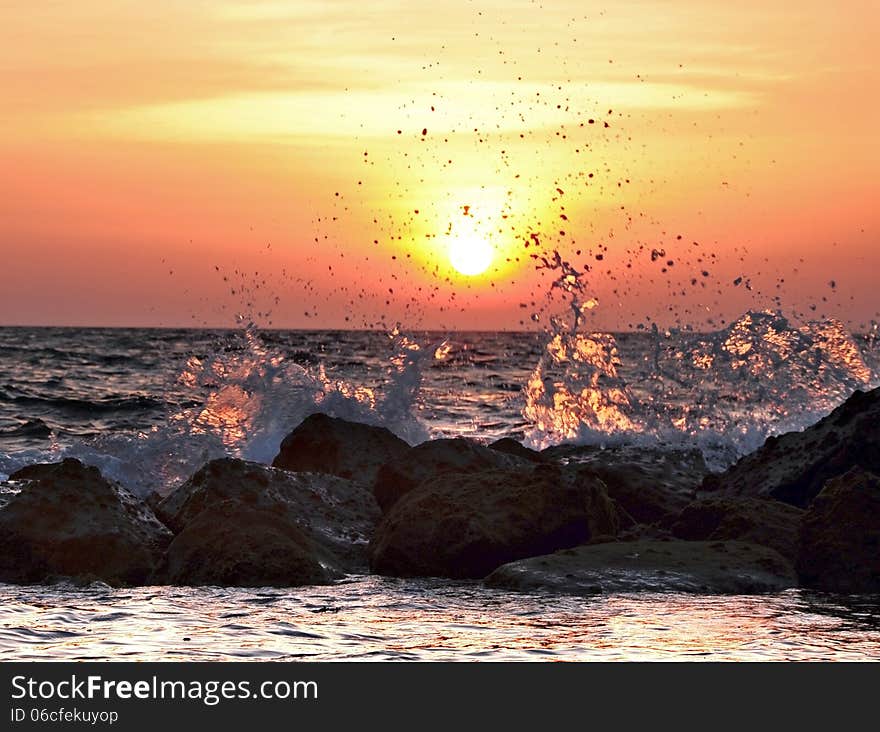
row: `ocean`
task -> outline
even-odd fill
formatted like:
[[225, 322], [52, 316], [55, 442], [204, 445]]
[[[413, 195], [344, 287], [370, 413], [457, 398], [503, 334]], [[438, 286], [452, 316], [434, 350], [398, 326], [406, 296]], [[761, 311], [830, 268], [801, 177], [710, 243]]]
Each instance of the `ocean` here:
[[[661, 331], [601, 334], [557, 322], [549, 332], [263, 331], [251, 324], [231, 330], [157, 329], [0, 328], [0, 479], [23, 465], [75, 455], [142, 496], [170, 491], [208, 459], [225, 454], [270, 463], [283, 437], [313, 411], [386, 426], [413, 445], [429, 437], [462, 435], [486, 442], [508, 435], [539, 449], [560, 442], [695, 447], [717, 471], [759, 446], [768, 435], [803, 428], [829, 412], [853, 392], [880, 384], [880, 342], [876, 332], [853, 334], [836, 320], [794, 325], [778, 313], [749, 313], [719, 332]], [[866, 659], [880, 657], [880, 602], [875, 598], [829, 596], [795, 590], [772, 596], [698, 597], [671, 593], [573, 598], [488, 591], [477, 583], [356, 576], [332, 587], [257, 590], [163, 587], [112, 589], [105, 586], [0, 586], [0, 659], [277, 659], [281, 658], [532, 659]]]

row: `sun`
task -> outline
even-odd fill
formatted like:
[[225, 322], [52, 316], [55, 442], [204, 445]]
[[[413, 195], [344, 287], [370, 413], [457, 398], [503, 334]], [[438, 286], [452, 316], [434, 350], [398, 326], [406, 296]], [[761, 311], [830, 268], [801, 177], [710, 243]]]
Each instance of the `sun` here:
[[492, 245], [479, 235], [468, 235], [455, 237], [449, 244], [448, 253], [450, 262], [454, 269], [465, 276], [474, 276], [484, 273], [492, 263], [494, 256], [494, 249]]

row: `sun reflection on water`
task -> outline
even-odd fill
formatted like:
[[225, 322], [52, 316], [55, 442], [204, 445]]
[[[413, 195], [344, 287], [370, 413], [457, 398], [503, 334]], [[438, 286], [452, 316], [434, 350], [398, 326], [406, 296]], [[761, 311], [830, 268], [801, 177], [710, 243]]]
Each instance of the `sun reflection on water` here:
[[698, 596], [675, 594], [614, 595], [585, 598], [516, 594], [482, 588], [482, 584], [358, 577], [333, 587], [254, 589], [151, 587], [126, 590], [60, 587], [17, 587], [0, 585], [0, 658], [11, 660], [105, 659], [158, 660], [284, 659], [555, 660], [870, 660], [880, 658], [880, 604], [877, 598], [839, 597], [791, 591], [771, 596]]

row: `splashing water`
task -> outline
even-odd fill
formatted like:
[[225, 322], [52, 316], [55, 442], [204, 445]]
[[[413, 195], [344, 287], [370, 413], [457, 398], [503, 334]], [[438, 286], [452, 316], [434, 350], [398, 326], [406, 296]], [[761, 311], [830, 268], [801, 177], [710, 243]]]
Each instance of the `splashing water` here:
[[614, 434], [639, 432], [638, 424], [632, 419], [633, 402], [627, 386], [619, 376], [620, 357], [615, 339], [613, 335], [583, 331], [584, 314], [596, 305], [593, 299], [582, 302], [581, 297], [585, 290], [583, 272], [576, 270], [555, 251], [551, 259], [540, 257], [538, 267], [556, 273], [548, 297], [552, 297], [557, 289], [568, 301], [568, 310], [550, 319], [550, 337], [543, 353], [525, 388], [526, 398], [523, 416], [532, 427], [529, 436], [534, 446], [541, 447], [568, 440], [591, 440]]
[[561, 442], [598, 443], [636, 441], [701, 447], [709, 464], [718, 469], [759, 446], [768, 435], [801, 429], [818, 420], [859, 389], [875, 387], [880, 379], [872, 357], [877, 325], [860, 346], [842, 323], [834, 319], [795, 327], [779, 311], [748, 312], [725, 329], [714, 333], [662, 332], [654, 326], [652, 348], [639, 354], [642, 362], [623, 363], [617, 338], [612, 334], [591, 332], [584, 327], [584, 313], [595, 305], [595, 300], [581, 301], [585, 288], [582, 275], [556, 254], [552, 259], [542, 258], [539, 266], [556, 274], [551, 290], [563, 292], [569, 303], [562, 315], [551, 318], [547, 344], [526, 386], [523, 415], [530, 426], [527, 438], [538, 449]]
[[836, 320], [795, 327], [777, 312], [749, 313], [716, 334], [679, 331], [610, 334], [590, 330], [588, 317], [597, 304], [587, 296], [581, 273], [555, 256], [545, 262], [558, 284], [550, 291], [566, 299], [544, 337], [530, 333], [489, 333], [420, 335], [418, 341], [397, 328], [389, 334], [261, 331], [244, 321], [239, 332], [183, 331], [176, 333], [76, 331], [0, 333], [0, 346], [9, 357], [0, 363], [0, 479], [26, 464], [76, 456], [138, 492], [166, 491], [212, 458], [226, 454], [269, 463], [284, 436], [309, 414], [316, 411], [387, 427], [411, 443], [438, 436], [466, 436], [486, 441], [512, 435], [540, 448], [568, 440], [601, 445], [624, 442], [661, 446], [701, 448], [711, 466], [718, 469], [761, 444], [766, 435], [801, 428], [822, 417], [856, 389], [876, 385], [880, 356], [876, 327], [863, 336], [853, 336]]
[[170, 415], [164, 425], [132, 434], [105, 434], [73, 445], [51, 449], [50, 459], [76, 457], [99, 468], [107, 475], [142, 495], [154, 490], [164, 492], [193, 473], [208, 460], [226, 455], [267, 463], [276, 456], [281, 440], [308, 415], [318, 411], [336, 417], [385, 427], [412, 444], [425, 440], [429, 432], [416, 415], [420, 402], [421, 373], [426, 362], [444, 359], [448, 351], [445, 342], [423, 347], [396, 327], [389, 335], [390, 353], [385, 382], [378, 387], [362, 386], [328, 376], [323, 363], [304, 367], [262, 341], [258, 327], [251, 323], [219, 340], [212, 354], [203, 358], [191, 355], [177, 381], [189, 396], [188, 407]]

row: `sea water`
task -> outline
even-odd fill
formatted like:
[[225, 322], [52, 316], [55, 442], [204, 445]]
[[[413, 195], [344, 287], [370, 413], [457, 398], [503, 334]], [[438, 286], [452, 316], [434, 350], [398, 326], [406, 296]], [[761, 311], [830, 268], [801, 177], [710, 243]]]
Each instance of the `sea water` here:
[[[485, 441], [509, 435], [538, 448], [565, 441], [604, 444], [690, 445], [702, 450], [710, 466], [718, 470], [761, 444], [767, 435], [808, 426], [857, 390], [877, 386], [880, 349], [875, 333], [852, 334], [835, 320], [793, 325], [780, 313], [756, 312], [715, 333], [672, 331], [612, 334], [589, 332], [575, 319], [556, 322], [550, 332], [466, 333], [318, 331], [204, 330], [0, 328], [0, 477], [28, 463], [77, 456], [140, 494], [168, 491], [210, 458], [226, 454], [269, 463], [283, 438], [304, 416], [316, 410], [388, 427], [412, 444], [431, 437], [461, 435]], [[0, 587], [0, 658], [201, 659], [355, 658], [476, 659], [866, 659], [880, 657], [880, 603], [876, 598], [828, 596], [796, 590], [770, 596], [706, 597], [676, 594], [616, 595], [581, 598], [502, 592], [474, 583], [355, 576], [331, 587], [260, 589], [154, 587], [115, 590], [104, 586]]]

